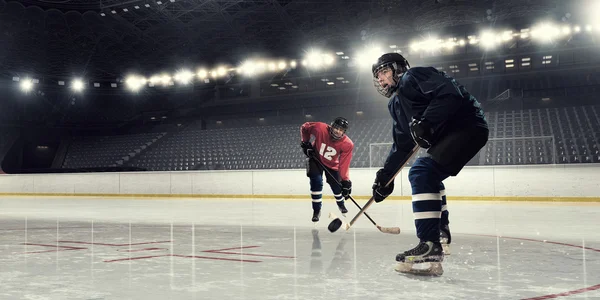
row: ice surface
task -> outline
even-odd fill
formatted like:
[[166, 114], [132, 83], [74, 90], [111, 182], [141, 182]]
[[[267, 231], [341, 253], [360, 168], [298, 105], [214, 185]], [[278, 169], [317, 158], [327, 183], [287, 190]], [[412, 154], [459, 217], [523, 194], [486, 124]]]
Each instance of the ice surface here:
[[[452, 255], [446, 257], [443, 276], [435, 278], [398, 274], [393, 270], [395, 255], [414, 246], [416, 241], [410, 201], [384, 201], [369, 208], [369, 215], [383, 226], [400, 226], [403, 231], [400, 235], [382, 234], [363, 217], [349, 231], [327, 232], [327, 212], [338, 212], [333, 200], [325, 200], [321, 222], [314, 226], [311, 221], [311, 200], [269, 199], [123, 199], [40, 197], [7, 197], [0, 200], [0, 299], [487, 299], [548, 299], [552, 296], [564, 299], [600, 299], [600, 238], [597, 220], [600, 210], [599, 204], [560, 203], [470, 202], [449, 200], [451, 228], [453, 234]], [[349, 220], [358, 211], [354, 205], [347, 203]]]

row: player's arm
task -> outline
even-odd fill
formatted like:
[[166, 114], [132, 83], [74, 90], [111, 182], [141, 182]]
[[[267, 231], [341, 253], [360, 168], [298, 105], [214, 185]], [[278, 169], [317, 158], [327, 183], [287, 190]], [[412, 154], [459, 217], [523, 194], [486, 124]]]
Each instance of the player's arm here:
[[[394, 181], [390, 181], [398, 171], [404, 164], [414, 147], [415, 143], [409, 134], [405, 133], [406, 129], [398, 128], [396, 122], [393, 129], [393, 138], [394, 142], [384, 164], [384, 167], [377, 171], [375, 181], [372, 187], [373, 191], [373, 197], [376, 202], [381, 202], [393, 192], [394, 188]], [[385, 185], [390, 182], [388, 186]]]
[[346, 199], [350, 196], [351, 192], [352, 184], [350, 180], [349, 174], [349, 170], [352, 159], [352, 154], [354, 146], [353, 143], [348, 143], [342, 150], [339, 159], [339, 165], [338, 170], [340, 175], [342, 188], [342, 194]]
[[301, 137], [301, 141], [304, 142], [309, 142], [310, 140], [311, 135], [315, 134], [313, 132], [315, 128], [315, 122], [306, 122], [302, 124], [300, 129]]
[[411, 136], [395, 126], [394, 125], [393, 134], [393, 140], [394, 142], [384, 164], [384, 166], [381, 171], [385, 177], [390, 178], [403, 166], [406, 159], [415, 145], [415, 143]]
[[314, 122], [305, 122], [301, 127], [300, 131], [301, 135], [301, 147], [303, 152], [307, 157], [311, 157], [315, 156], [315, 152], [310, 140], [311, 135], [314, 135], [314, 132], [316, 123]]

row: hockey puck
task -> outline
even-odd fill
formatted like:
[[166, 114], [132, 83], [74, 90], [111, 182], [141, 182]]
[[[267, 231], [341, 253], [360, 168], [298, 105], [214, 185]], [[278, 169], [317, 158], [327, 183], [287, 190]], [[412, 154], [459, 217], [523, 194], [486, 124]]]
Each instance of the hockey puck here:
[[332, 220], [329, 225], [328, 228], [329, 231], [333, 233], [334, 232], [338, 230], [342, 225], [342, 221], [338, 218], [337, 218], [333, 220]]

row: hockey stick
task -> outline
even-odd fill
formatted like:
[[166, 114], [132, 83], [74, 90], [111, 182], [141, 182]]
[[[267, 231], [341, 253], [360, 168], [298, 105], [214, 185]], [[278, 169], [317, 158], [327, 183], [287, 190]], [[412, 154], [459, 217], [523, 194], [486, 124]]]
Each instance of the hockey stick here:
[[[363, 212], [365, 216], [369, 219], [374, 226], [383, 233], [396, 234], [400, 234], [401, 231], [399, 227], [382, 227], [378, 225], [377, 224], [366, 212]], [[312, 157], [311, 159], [315, 160], [325, 171], [334, 181], [337, 185], [343, 188], [342, 184], [334, 177], [328, 169], [328, 168], [324, 166], [322, 162], [316, 158]], [[362, 207], [351, 197], [353, 196], [348, 195], [348, 198], [357, 206], [359, 210], [362, 210]], [[339, 218], [332, 213], [330, 213], [330, 218], [339, 219]]]
[[[356, 221], [374, 202], [375, 198], [372, 196], [366, 204], [352, 220], [344, 225], [346, 231], [356, 222]], [[411, 151], [409, 156], [399, 169], [393, 176], [385, 185], [387, 187], [395, 178], [402, 170], [408, 161], [410, 161], [418, 152], [420, 146], [416, 145]], [[337, 218], [332, 220], [328, 227], [329, 232], [334, 232], [338, 230], [343, 224], [343, 220]]]

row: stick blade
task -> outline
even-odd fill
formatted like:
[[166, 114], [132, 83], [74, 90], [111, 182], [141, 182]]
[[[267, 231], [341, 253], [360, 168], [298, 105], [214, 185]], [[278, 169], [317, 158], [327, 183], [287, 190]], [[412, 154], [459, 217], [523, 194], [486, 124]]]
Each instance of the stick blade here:
[[385, 227], [377, 226], [377, 227], [382, 233], [395, 234], [400, 234], [401, 232], [400, 228], [398, 227]]

